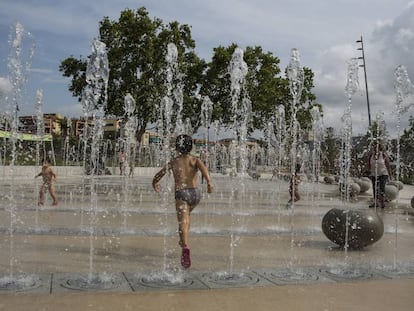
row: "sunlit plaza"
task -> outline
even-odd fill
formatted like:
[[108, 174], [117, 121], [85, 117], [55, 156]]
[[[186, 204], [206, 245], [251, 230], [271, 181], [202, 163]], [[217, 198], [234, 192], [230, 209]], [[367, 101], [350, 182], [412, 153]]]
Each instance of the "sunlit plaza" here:
[[[42, 91], [37, 91], [34, 117], [29, 116], [32, 129], [20, 125], [19, 104], [26, 79], [24, 66], [29, 67], [20, 54], [25, 33], [22, 24], [17, 24], [10, 41], [13, 52], [8, 60], [11, 73], [10, 95], [4, 96], [5, 112], [2, 120], [0, 161], [0, 310], [104, 310], [168, 310], [185, 309], [210, 310], [232, 310], [271, 309], [276, 302], [281, 310], [411, 310], [414, 303], [412, 292], [414, 288], [414, 186], [402, 182], [400, 178], [410, 179], [410, 163], [402, 163], [400, 140], [388, 138], [384, 119], [379, 116], [361, 140], [365, 146], [352, 149], [357, 145], [352, 130], [352, 100], [358, 89], [359, 58], [350, 59], [345, 89], [346, 107], [340, 119], [340, 135], [331, 146], [326, 143], [320, 105], [305, 98], [308, 71], [301, 65], [299, 51], [293, 47], [284, 80], [286, 102], [261, 111], [250, 98], [247, 86], [249, 68], [244, 59], [244, 49], [235, 46], [226, 68], [227, 89], [223, 92], [228, 105], [215, 106], [207, 95], [193, 94], [195, 115], [186, 118], [185, 89], [179, 63], [179, 48], [173, 43], [167, 44], [159, 79], [160, 96], [147, 107], [127, 91], [116, 103], [123, 112], [122, 127], [115, 138], [105, 133], [108, 95], [111, 90], [107, 45], [98, 39], [91, 40], [91, 53], [85, 66], [85, 82], [80, 100], [85, 121], [77, 134], [71, 137], [69, 124], [66, 138], [55, 141], [52, 133], [46, 133], [42, 108]], [[180, 152], [186, 156], [200, 158], [198, 167], [210, 172], [214, 191], [207, 191], [207, 182], [195, 174], [203, 198], [191, 214], [189, 245], [179, 245], [178, 215], [175, 204], [177, 185], [172, 174], [166, 174], [159, 189], [153, 185], [154, 175]], [[401, 65], [395, 72], [397, 101], [394, 110], [398, 123], [412, 105], [406, 101], [412, 86], [405, 68]], [[379, 198], [362, 168], [362, 160], [374, 145], [378, 149], [369, 156], [370, 178], [378, 178], [378, 167], [395, 171], [395, 180], [390, 172], [380, 173], [389, 180]], [[192, 151], [184, 153], [174, 146], [175, 137], [187, 133]], [[191, 251], [191, 268], [179, 260], [187, 246]], [[142, 138], [148, 126], [155, 132], [152, 143], [144, 144]], [[392, 153], [392, 164], [385, 153], [378, 154], [381, 143], [387, 143]], [[297, 202], [290, 193], [296, 181], [300, 198]], [[142, 72], [136, 67], [132, 76], [141, 82]], [[188, 191], [187, 182], [177, 186]], [[123, 84], [121, 76], [113, 84]], [[251, 136], [253, 131], [261, 137], [256, 139]], [[149, 119], [139, 119], [148, 112]]]
[[[185, 291], [237, 288], [277, 288], [284, 285], [302, 285], [311, 286], [329, 283], [363, 283], [367, 286], [373, 281], [409, 280], [414, 277], [413, 226], [414, 214], [411, 205], [412, 186], [405, 186], [399, 193], [398, 199], [387, 204], [386, 208], [377, 210], [384, 223], [384, 234], [378, 242], [360, 250], [344, 249], [331, 241], [322, 233], [321, 224], [323, 216], [333, 207], [366, 210], [371, 196], [370, 191], [359, 195], [351, 202], [344, 203], [340, 198], [337, 184], [303, 181], [301, 187], [302, 199], [286, 210], [288, 181], [282, 179], [271, 179], [272, 174], [264, 174], [257, 180], [247, 176], [232, 177], [220, 174], [213, 174], [216, 192], [207, 195], [204, 184], [202, 203], [193, 211], [190, 239], [193, 265], [187, 271], [180, 266], [180, 248], [178, 244], [176, 216], [171, 193], [166, 196], [156, 194], [151, 187], [152, 176], [156, 169], [146, 168], [138, 169], [132, 178], [116, 175], [95, 177], [79, 175], [79, 170], [57, 168], [59, 179], [55, 186], [60, 199], [58, 206], [51, 206], [50, 197], [43, 208], [37, 206], [37, 186], [33, 180], [27, 181], [26, 175], [34, 175], [38, 168], [27, 168], [2, 181], [1, 234], [1, 264], [0, 293], [7, 296], [18, 294], [43, 295], [57, 295], [73, 293], [113, 293]], [[96, 190], [96, 198], [91, 198], [91, 186]], [[238, 193], [241, 183], [247, 191]]]

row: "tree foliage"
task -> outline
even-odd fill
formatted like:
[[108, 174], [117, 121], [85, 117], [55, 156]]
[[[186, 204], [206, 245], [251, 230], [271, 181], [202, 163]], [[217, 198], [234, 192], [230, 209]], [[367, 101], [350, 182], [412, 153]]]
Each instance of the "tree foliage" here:
[[414, 117], [410, 117], [409, 122], [409, 127], [404, 130], [399, 142], [400, 146], [400, 176], [400, 180], [405, 183], [414, 184], [414, 165], [413, 167], [414, 159]]
[[338, 174], [337, 160], [339, 157], [340, 151], [340, 147], [341, 143], [339, 138], [335, 136], [334, 128], [328, 127], [326, 130], [324, 139], [321, 146], [322, 162], [322, 171], [331, 174]]
[[[292, 97], [289, 90], [289, 84], [287, 78], [282, 76], [279, 66], [280, 60], [270, 52], [264, 52], [261, 47], [246, 47], [244, 54], [244, 59], [249, 69], [246, 79], [247, 89], [252, 105], [253, 118], [250, 130], [257, 129], [264, 129], [268, 121], [272, 120], [277, 107], [281, 105], [285, 106], [286, 116], [288, 121], [291, 116], [291, 107]], [[214, 104], [213, 119], [220, 119], [226, 124], [230, 122], [232, 116], [231, 107], [229, 67], [230, 62], [237, 45], [234, 43], [226, 47], [220, 46], [214, 49], [214, 54], [210, 63], [208, 63], [204, 82], [201, 89], [201, 93], [210, 97]], [[303, 91], [298, 106], [297, 118], [301, 124], [302, 128], [309, 129], [312, 123], [311, 110], [316, 104], [322, 113], [322, 107], [315, 102], [316, 96], [312, 93], [314, 73], [308, 68], [304, 68], [305, 77]]]
[[[199, 59], [194, 51], [195, 43], [191, 36], [191, 31], [189, 25], [181, 25], [177, 22], [172, 22], [165, 26], [159, 18], [151, 19], [146, 9], [142, 7], [135, 11], [130, 9], [122, 11], [118, 20], [111, 20], [107, 17], [103, 18], [99, 26], [100, 40], [106, 44], [110, 71], [108, 86], [108, 99], [106, 107], [106, 114], [120, 117], [124, 117], [124, 98], [129, 92], [136, 101], [136, 113], [138, 121], [138, 140], [143, 134], [148, 123], [156, 121], [157, 115], [157, 105], [165, 94], [164, 76], [165, 60], [168, 43], [174, 43], [177, 47], [179, 55], [179, 64], [180, 70], [183, 74], [184, 93], [184, 115], [195, 115], [200, 103], [194, 99], [197, 87], [200, 83], [205, 64], [203, 60]], [[69, 87], [73, 95], [81, 102], [82, 92], [86, 85], [85, 75], [87, 59], [77, 59], [72, 56], [61, 62], [59, 69], [64, 76], [73, 78]]]
[[[195, 42], [192, 37], [190, 25], [182, 25], [175, 21], [166, 25], [158, 18], [151, 19], [145, 7], [135, 10], [127, 9], [121, 12], [118, 20], [112, 20], [108, 17], [104, 17], [99, 24], [100, 41], [106, 44], [110, 71], [106, 114], [119, 117], [124, 116], [124, 98], [129, 92], [136, 101], [136, 113], [138, 121], [138, 140], [144, 132], [147, 125], [158, 118], [158, 105], [165, 93], [165, 75], [167, 44], [174, 43], [177, 47], [179, 68], [183, 78], [183, 118], [189, 118], [194, 128], [200, 126], [201, 101], [197, 95], [208, 96], [213, 103], [212, 120], [221, 120], [227, 125], [232, 117], [230, 89], [230, 79], [228, 68], [233, 53], [237, 45], [233, 43], [227, 47], [220, 46], [213, 49], [212, 60], [208, 63], [195, 54]], [[282, 76], [279, 66], [280, 60], [270, 52], [264, 52], [260, 46], [245, 48], [244, 59], [249, 69], [246, 79], [247, 91], [251, 100], [253, 116], [250, 129], [264, 129], [273, 117], [277, 106], [284, 105], [287, 112], [285, 117], [290, 119], [291, 97], [287, 78]], [[81, 101], [82, 93], [86, 85], [86, 68], [88, 59], [71, 56], [61, 62], [59, 69], [65, 77], [71, 77], [69, 91]], [[316, 96], [312, 93], [314, 75], [310, 68], [304, 68], [305, 78], [303, 91], [297, 108], [297, 116], [302, 128], [309, 128], [311, 124], [311, 110], [315, 103]]]

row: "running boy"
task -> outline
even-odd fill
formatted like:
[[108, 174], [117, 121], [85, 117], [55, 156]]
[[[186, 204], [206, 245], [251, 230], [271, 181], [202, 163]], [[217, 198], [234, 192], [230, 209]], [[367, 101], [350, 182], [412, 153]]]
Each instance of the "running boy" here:
[[44, 203], [44, 196], [46, 191], [50, 191], [49, 192], [53, 200], [52, 206], [56, 206], [58, 203], [57, 198], [54, 187], [53, 182], [53, 181], [57, 179], [57, 175], [56, 174], [53, 170], [50, 165], [50, 160], [46, 157], [42, 162], [42, 168], [41, 172], [37, 175], [36, 174], [35, 178], [42, 176], [43, 180], [43, 183], [40, 188], [39, 195], [38, 205], [43, 207]]
[[203, 177], [207, 182], [207, 190], [210, 194], [213, 190], [213, 186], [207, 169], [200, 159], [194, 157], [189, 154], [193, 146], [192, 138], [187, 135], [179, 135], [176, 139], [176, 149], [180, 154], [171, 160], [168, 165], [161, 169], [153, 178], [152, 185], [155, 191], [159, 192], [161, 189], [159, 182], [168, 171], [172, 171], [175, 183], [175, 196], [179, 235], [179, 244], [182, 248], [181, 265], [185, 268], [191, 267], [190, 251], [188, 243], [188, 237], [191, 221], [191, 212], [200, 201], [201, 197], [200, 190], [197, 188], [198, 184], [198, 176], [197, 172], [200, 171]]

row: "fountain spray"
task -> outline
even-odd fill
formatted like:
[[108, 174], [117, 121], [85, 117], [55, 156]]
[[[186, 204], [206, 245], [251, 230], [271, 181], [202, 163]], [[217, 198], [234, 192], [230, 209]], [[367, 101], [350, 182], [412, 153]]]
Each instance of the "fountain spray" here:
[[[300, 56], [299, 52], [295, 47], [291, 51], [291, 58], [289, 64], [287, 68], [287, 77], [289, 81], [289, 89], [292, 96], [291, 111], [291, 120], [290, 125], [291, 139], [292, 139], [290, 148], [291, 168], [291, 179], [295, 175], [297, 165], [298, 155], [297, 150], [298, 130], [299, 124], [298, 126], [297, 116], [298, 104], [300, 100], [302, 92], [304, 81], [304, 71], [301, 65], [300, 60]], [[293, 248], [294, 242], [293, 222], [294, 204], [294, 200], [292, 198], [290, 207], [291, 211], [290, 215], [291, 243], [291, 248]], [[292, 194], [294, 190], [292, 187]]]
[[[84, 149], [84, 162], [86, 167], [86, 159], [88, 154], [90, 155], [90, 161], [88, 164], [91, 175], [90, 181], [91, 185], [90, 204], [90, 234], [89, 281], [92, 281], [93, 273], [94, 251], [95, 227], [98, 220], [97, 215], [98, 201], [95, 180], [95, 176], [99, 171], [101, 167], [101, 162], [100, 146], [103, 136], [103, 131], [105, 123], [103, 118], [107, 100], [107, 90], [109, 75], [109, 64], [106, 51], [106, 45], [101, 41], [94, 39], [91, 44], [91, 48], [92, 52], [87, 65], [86, 74], [86, 79], [87, 85], [83, 93], [82, 102], [85, 118]], [[92, 120], [93, 127], [89, 132], [88, 129], [89, 118]], [[91, 151], [88, 153], [88, 147]], [[87, 145], [90, 141], [90, 146]]]
[[[349, 186], [350, 186], [349, 182], [351, 161], [352, 137], [352, 97], [359, 89], [358, 70], [359, 66], [358, 62], [358, 58], [351, 58], [348, 62], [347, 85], [346, 83], [345, 90], [348, 96], [348, 102], [347, 107], [342, 118], [343, 125], [342, 134], [342, 138], [340, 160], [340, 192], [343, 202], [349, 202], [350, 191]], [[349, 229], [349, 214], [347, 209], [346, 214], [346, 222], [345, 226], [346, 230], [345, 235], [345, 242], [344, 249], [346, 254], [349, 247], [348, 241]]]
[[[12, 94], [5, 97], [6, 107], [4, 114], [6, 121], [6, 127], [9, 127], [10, 132], [11, 158], [9, 164], [9, 168], [12, 176], [11, 181], [9, 201], [10, 219], [10, 275], [13, 276], [14, 265], [17, 260], [14, 257], [14, 226], [17, 220], [16, 209], [15, 194], [14, 167], [16, 163], [17, 136], [19, 127], [19, 121], [18, 114], [23, 103], [23, 91], [27, 82], [27, 74], [30, 69], [35, 47], [32, 35], [26, 31], [21, 23], [16, 23], [11, 31], [9, 38], [9, 43], [11, 50], [8, 60], [8, 66], [9, 78], [12, 88], [10, 92]], [[27, 41], [32, 42], [25, 56], [24, 46]]]
[[[396, 181], [399, 182], [400, 174], [400, 147], [401, 125], [401, 121], [402, 115], [406, 113], [414, 104], [414, 103], [409, 101], [409, 99], [414, 93], [414, 87], [409, 77], [406, 69], [404, 65], [399, 65], [395, 70], [395, 82], [394, 84], [396, 93], [396, 97], [395, 112], [397, 116], [397, 148], [396, 171]], [[398, 227], [399, 227], [397, 210], [398, 206], [398, 195], [396, 200], [395, 215], [395, 234], [394, 253], [393, 268], [396, 269], [398, 244]]]
[[[233, 53], [228, 69], [230, 74], [231, 88], [230, 87], [231, 95], [232, 110], [233, 122], [232, 127], [234, 139], [230, 150], [232, 161], [232, 176], [236, 176], [240, 171], [241, 179], [238, 188], [232, 191], [232, 195], [236, 194], [241, 197], [237, 199], [241, 202], [244, 201], [244, 197], [246, 192], [245, 185], [245, 180], [247, 169], [248, 160], [247, 155], [247, 131], [251, 116], [251, 102], [246, 89], [246, 77], [248, 73], [248, 67], [243, 58], [244, 54], [243, 50], [237, 47]], [[233, 269], [234, 253], [234, 248], [239, 244], [240, 236], [236, 235], [234, 229], [239, 226], [239, 221], [235, 214], [234, 198], [232, 201], [232, 225], [230, 247], [230, 273]], [[239, 162], [239, 168], [237, 164]]]

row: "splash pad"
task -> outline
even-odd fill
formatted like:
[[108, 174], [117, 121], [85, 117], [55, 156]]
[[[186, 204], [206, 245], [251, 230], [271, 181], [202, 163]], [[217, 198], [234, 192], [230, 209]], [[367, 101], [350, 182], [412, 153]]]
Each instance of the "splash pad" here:
[[[264, 173], [257, 178], [250, 179], [247, 175], [246, 131], [251, 111], [250, 99], [244, 88], [244, 79], [247, 67], [241, 50], [237, 49], [230, 69], [232, 86], [233, 130], [238, 139], [230, 155], [230, 176], [213, 175], [216, 192], [211, 195], [204, 194], [203, 203], [194, 211], [190, 242], [194, 264], [190, 270], [180, 270], [176, 217], [171, 192], [166, 192], [159, 196], [153, 193], [149, 183], [155, 171], [146, 168], [146, 174], [139, 170], [130, 179], [123, 176], [87, 176], [58, 172], [59, 182], [56, 186], [60, 201], [59, 207], [39, 207], [35, 205], [38, 187], [28, 180], [39, 168], [28, 171], [19, 178], [16, 173], [19, 169], [14, 161], [4, 171], [12, 173], [2, 179], [0, 214], [1, 247], [3, 251], [1, 257], [0, 293], [16, 292], [115, 291], [133, 291], [161, 289], [202, 289], [215, 288], [269, 286], [293, 283], [330, 282], [401, 277], [412, 277], [414, 272], [412, 247], [408, 247], [414, 230], [410, 226], [413, 215], [398, 204], [394, 210], [381, 212], [385, 226], [385, 237], [365, 251], [345, 252], [326, 239], [321, 230], [321, 218], [330, 208], [344, 205], [337, 192], [337, 186], [306, 182], [301, 187], [302, 199], [289, 210], [284, 209], [287, 199], [287, 180], [273, 180]], [[91, 142], [90, 146], [84, 141], [84, 163], [88, 160], [93, 168], [99, 167], [98, 143], [102, 137], [104, 107], [96, 104], [97, 94], [106, 88], [108, 70], [104, 48], [100, 42], [94, 40], [92, 57], [87, 69], [88, 86], [83, 103], [85, 118], [91, 117], [98, 125], [86, 131]], [[293, 169], [297, 160], [298, 129], [295, 104], [300, 97], [303, 80], [303, 72], [299, 62], [299, 55], [295, 49], [288, 73], [293, 101], [291, 160]], [[178, 109], [172, 109], [173, 100], [182, 98], [181, 84], [173, 85], [172, 80], [166, 85], [168, 91], [160, 107], [164, 123], [160, 127], [160, 136], [168, 141], [170, 133], [183, 131], [185, 126], [179, 114], [175, 125], [171, 123], [170, 112], [181, 112], [182, 102], [178, 101]], [[176, 50], [169, 44], [167, 71], [179, 79], [180, 73], [176, 71]], [[135, 128], [131, 112], [135, 103], [129, 98], [125, 99], [129, 129]], [[345, 117], [345, 145], [349, 146], [351, 122]], [[206, 101], [204, 123], [209, 128], [211, 109]], [[279, 107], [275, 126], [281, 128], [284, 112]], [[283, 134], [268, 139], [284, 147]], [[19, 70], [15, 70], [16, 85], [25, 81]], [[354, 207], [365, 209], [367, 204], [362, 198]], [[162, 162], [168, 161], [167, 148], [161, 152]], [[127, 139], [125, 145], [127, 152], [135, 142], [131, 139]], [[16, 150], [16, 138], [12, 135], [12, 155]], [[343, 151], [343, 159], [349, 159], [349, 148]], [[346, 180], [350, 170], [345, 170], [341, 176]], [[17, 122], [13, 122], [12, 132], [17, 133]], [[241, 168], [237, 170], [237, 158], [241, 159]], [[20, 97], [18, 86], [15, 90], [15, 98]], [[37, 115], [41, 117], [41, 107], [37, 107]], [[279, 168], [281, 153], [276, 156]], [[12, 112], [17, 112], [17, 106], [10, 107]], [[350, 96], [354, 89], [351, 87], [347, 89]], [[41, 105], [42, 97], [40, 93], [37, 100]], [[317, 151], [313, 158], [318, 159]]]
[[[97, 191], [97, 210], [91, 212], [87, 193], [88, 181], [83, 177], [64, 173], [62, 168], [56, 167], [60, 177], [56, 187], [60, 200], [59, 207], [52, 207], [49, 202], [40, 209], [36, 206], [37, 188], [21, 176], [16, 176], [15, 216], [17, 220], [10, 235], [10, 211], [4, 203], [1, 208], [1, 246], [4, 251], [1, 255], [0, 293], [26, 292], [123, 291], [141, 291], [171, 289], [196, 289], [267, 286], [304, 283], [333, 282], [372, 279], [409, 278], [414, 276], [413, 252], [410, 246], [413, 229], [411, 223], [414, 217], [410, 205], [410, 186], [405, 186], [400, 195], [398, 208], [387, 208], [378, 212], [384, 222], [385, 232], [381, 240], [361, 250], [345, 251], [326, 238], [321, 229], [322, 217], [334, 206], [342, 207], [337, 185], [320, 183], [318, 193], [313, 193], [313, 183], [306, 181], [301, 186], [303, 199], [295, 204], [293, 211], [284, 209], [288, 198], [286, 181], [282, 179], [271, 180], [271, 174], [263, 173], [259, 180], [248, 178], [244, 180], [247, 189], [244, 194], [233, 191], [238, 178], [213, 173], [213, 178], [217, 191], [211, 194], [203, 193], [203, 200], [193, 213], [190, 241], [193, 257], [193, 266], [188, 270], [181, 270], [173, 196], [165, 201], [151, 190], [152, 168], [138, 169], [133, 178], [117, 176], [102, 176], [94, 180]], [[369, 192], [353, 204], [353, 208], [364, 210], [370, 197]], [[395, 214], [399, 219], [398, 236], [395, 236]], [[7, 187], [2, 187], [2, 201], [6, 203]], [[92, 250], [89, 241], [91, 232], [95, 233]], [[91, 251], [94, 259], [92, 272], [90, 268]], [[89, 220], [92, 216], [97, 218], [92, 226]], [[13, 273], [9, 273], [11, 260], [13, 264]], [[14, 240], [10, 249], [10, 238]], [[395, 239], [399, 240], [395, 250]]]

